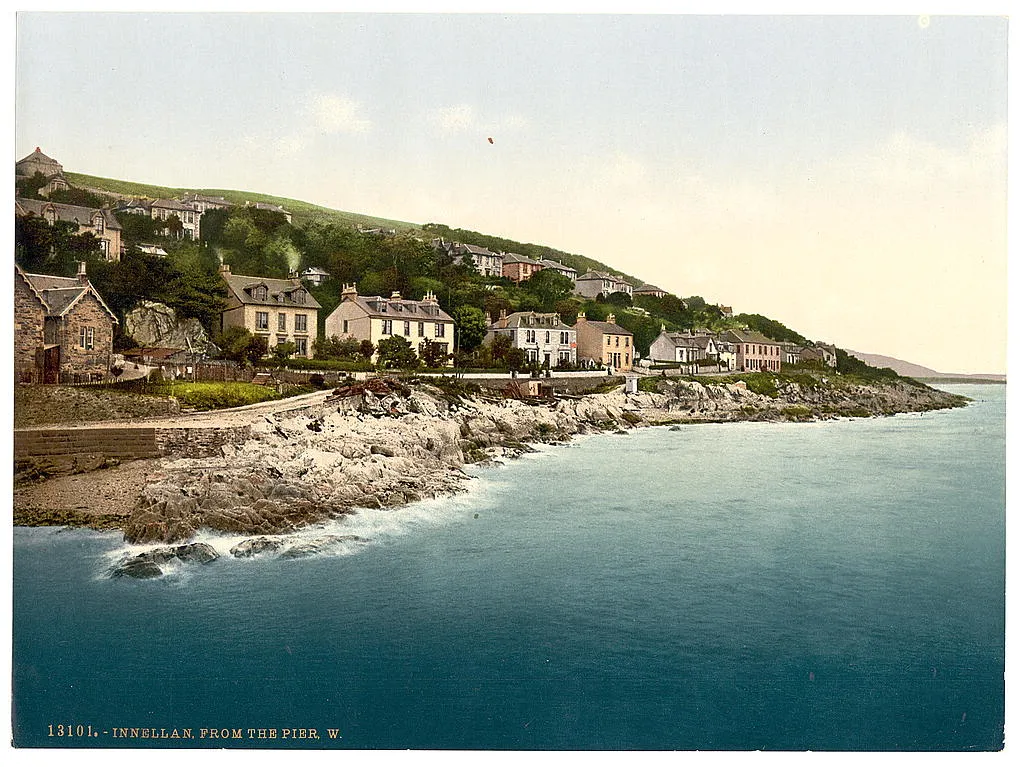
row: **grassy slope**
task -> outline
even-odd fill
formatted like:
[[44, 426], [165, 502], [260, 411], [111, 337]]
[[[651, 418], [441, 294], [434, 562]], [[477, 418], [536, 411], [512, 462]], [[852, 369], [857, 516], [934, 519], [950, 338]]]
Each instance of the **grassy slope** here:
[[407, 222], [330, 209], [303, 201], [252, 192], [218, 189], [172, 188], [66, 172], [65, 174], [74, 186], [117, 195], [156, 198], [175, 198], [187, 191], [222, 197], [236, 204], [243, 204], [247, 201], [268, 203], [278, 205], [293, 214], [293, 223], [297, 226], [313, 222], [335, 223], [346, 226], [357, 224], [367, 226], [379, 226], [423, 236], [419, 225]]

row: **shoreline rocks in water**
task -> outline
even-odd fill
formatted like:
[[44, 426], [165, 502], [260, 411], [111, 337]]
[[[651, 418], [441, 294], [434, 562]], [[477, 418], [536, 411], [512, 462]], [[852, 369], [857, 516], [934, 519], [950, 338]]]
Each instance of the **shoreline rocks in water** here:
[[129, 558], [114, 567], [111, 573], [111, 577], [130, 577], [140, 579], [159, 577], [164, 574], [161, 566], [176, 561], [195, 564], [207, 564], [219, 558], [215, 549], [204, 543], [189, 543], [177, 546], [156, 548]]
[[[839, 385], [808, 377], [807, 381], [784, 381], [773, 391], [758, 394], [743, 382], [682, 380], [656, 381], [653, 392], [597, 394], [533, 404], [514, 399], [460, 398], [427, 384], [412, 388], [399, 384], [348, 392], [300, 413], [258, 416], [245, 443], [223, 446], [221, 460], [181, 458], [162, 462], [159, 474], [141, 488], [133, 509], [121, 527], [128, 543], [177, 543], [190, 540], [200, 530], [252, 537], [231, 549], [235, 558], [273, 552], [293, 559], [353, 540], [350, 536], [328, 536], [288, 546], [276, 537], [344, 516], [359, 508], [387, 508], [464, 491], [469, 478], [462, 465], [518, 456], [534, 450], [529, 444], [566, 442], [578, 434], [627, 431], [640, 426], [732, 421], [805, 421], [961, 407], [966, 399], [908, 382]], [[120, 565], [124, 575], [155, 577], [169, 550], [160, 547], [150, 559], [134, 559]]]

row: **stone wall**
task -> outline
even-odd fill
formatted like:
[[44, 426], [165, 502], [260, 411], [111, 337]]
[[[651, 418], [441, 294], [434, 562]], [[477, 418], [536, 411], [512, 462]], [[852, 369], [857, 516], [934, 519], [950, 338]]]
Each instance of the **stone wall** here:
[[[80, 381], [83, 377], [108, 376], [111, 359], [113, 336], [113, 323], [109, 315], [93, 294], [89, 293], [85, 295], [63, 319], [60, 335], [61, 351], [61, 380]], [[80, 346], [80, 332], [83, 327], [94, 327], [93, 349], [85, 349]]]
[[16, 381], [26, 383], [39, 383], [42, 377], [41, 360], [37, 359], [44, 342], [44, 308], [21, 274], [16, 269], [15, 274], [14, 309], [14, 368]]
[[250, 428], [246, 426], [229, 428], [172, 428], [155, 430], [155, 440], [160, 453], [166, 456], [197, 458], [220, 455], [222, 446], [230, 444], [241, 444], [250, 437]]

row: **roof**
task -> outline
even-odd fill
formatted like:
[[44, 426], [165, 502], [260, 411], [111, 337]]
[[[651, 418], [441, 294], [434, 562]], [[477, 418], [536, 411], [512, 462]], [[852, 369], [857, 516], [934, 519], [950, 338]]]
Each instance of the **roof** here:
[[117, 318], [90, 282], [82, 283], [78, 278], [74, 278], [26, 273], [16, 265], [16, 272], [21, 274], [35, 294], [43, 304], [48, 316], [60, 317], [66, 314], [87, 294], [92, 294], [110, 316], [113, 322], [117, 323]]
[[436, 301], [406, 299], [386, 298], [379, 296], [356, 296], [354, 302], [362, 308], [370, 317], [385, 319], [399, 319], [422, 320], [454, 322], [454, 319], [440, 308]]
[[265, 210], [283, 213], [289, 213], [282, 207], [275, 204], [260, 202], [251, 203], [247, 202], [246, 206], [254, 207], [260, 210]]
[[570, 266], [565, 265], [560, 262], [547, 259], [541, 259], [540, 263], [546, 268], [550, 268], [565, 271], [570, 271], [576, 274], [576, 269]]
[[329, 276], [331, 274], [327, 271], [317, 267], [308, 267], [300, 274], [313, 274]]
[[744, 330], [728, 330], [723, 334], [731, 337], [727, 339], [735, 342], [748, 343], [767, 344], [781, 346], [781, 343], [773, 340], [756, 331]]
[[543, 268], [543, 263], [534, 259], [526, 257], [520, 254], [512, 253], [503, 253], [501, 255], [503, 263], [507, 264], [512, 263], [525, 263], [535, 265], [539, 268]]
[[19, 198], [16, 202], [16, 215], [32, 214], [42, 217], [44, 210], [53, 209], [56, 213], [58, 220], [72, 222], [82, 225], [90, 225], [97, 212], [103, 216], [105, 228], [119, 230], [123, 229], [111, 210], [96, 208], [92, 208], [48, 201]]
[[[244, 305], [276, 306], [288, 306], [302, 308], [321, 309], [321, 306], [298, 279], [280, 279], [222, 273], [232, 295]], [[256, 299], [252, 294], [252, 289], [260, 285], [267, 286], [267, 299], [263, 300]], [[298, 303], [292, 299], [292, 294], [300, 290], [307, 297], [305, 303]]]
[[[601, 331], [602, 333], [616, 335], [627, 335], [632, 337], [632, 333], [619, 325], [615, 323], [611, 323], [604, 321], [596, 321], [584, 320], [585, 323]], [[581, 323], [577, 322], [577, 325]]]
[[59, 162], [41, 152], [40, 147], [36, 147], [34, 151], [21, 160], [17, 161], [16, 166], [25, 163], [38, 163], [51, 164], [60, 167], [62, 167]]
[[665, 293], [668, 292], [654, 285], [647, 283], [645, 283], [640, 286], [634, 289], [634, 293], [659, 292]]
[[[572, 326], [566, 325], [561, 319], [560, 315], [556, 313], [545, 313], [528, 311], [526, 312], [516, 312], [509, 315], [506, 319], [506, 323], [503, 328], [497, 323], [493, 323], [488, 327], [491, 330], [510, 328], [531, 327], [536, 327], [559, 330], [573, 330]], [[551, 324], [546, 324], [532, 323], [528, 320], [532, 319], [554, 320]]]
[[194, 211], [195, 209], [194, 205], [189, 203], [185, 203], [178, 200], [158, 199], [154, 199], [148, 206], [173, 210], [190, 211]]
[[708, 343], [715, 339], [709, 334], [695, 335], [687, 333], [673, 332], [666, 331], [662, 335], [667, 336], [670, 341], [677, 346], [685, 347], [702, 348], [707, 347]]

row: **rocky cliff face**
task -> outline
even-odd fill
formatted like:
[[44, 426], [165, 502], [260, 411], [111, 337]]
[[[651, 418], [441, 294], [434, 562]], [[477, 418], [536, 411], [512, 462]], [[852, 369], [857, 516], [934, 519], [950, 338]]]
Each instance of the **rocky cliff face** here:
[[179, 348], [193, 351], [199, 354], [213, 354], [218, 351], [200, 322], [195, 318], [178, 319], [174, 310], [164, 304], [150, 301], [143, 301], [125, 316], [125, 332], [141, 346]]
[[751, 392], [744, 383], [665, 382], [653, 392], [600, 394], [533, 405], [516, 400], [458, 399], [431, 387], [348, 388], [323, 405], [297, 415], [263, 418], [250, 427], [250, 439], [241, 444], [223, 446], [221, 459], [180, 459], [166, 464], [166, 478], [145, 488], [124, 529], [128, 542], [173, 542], [189, 540], [199, 529], [253, 536], [279, 535], [341, 515], [357, 507], [384, 508], [463, 491], [466, 478], [461, 465], [530, 451], [528, 443], [566, 441], [576, 434], [668, 423], [744, 420], [809, 420], [933, 409], [963, 405], [963, 398], [903, 383], [881, 386], [852, 386], [783, 384], [770, 394]]

